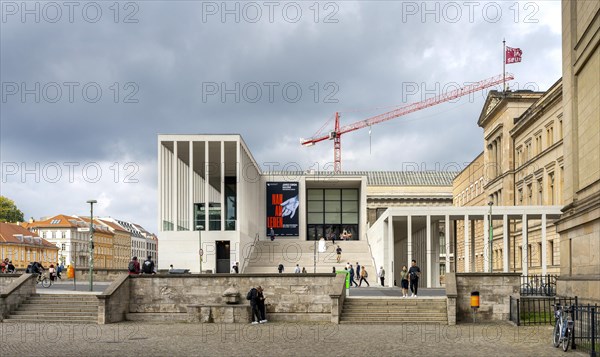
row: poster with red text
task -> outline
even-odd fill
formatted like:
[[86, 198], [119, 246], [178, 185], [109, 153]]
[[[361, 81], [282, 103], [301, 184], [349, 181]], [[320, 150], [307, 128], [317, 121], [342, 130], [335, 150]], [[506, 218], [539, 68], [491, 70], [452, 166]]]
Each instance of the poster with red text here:
[[270, 237], [272, 228], [276, 236], [299, 236], [299, 213], [298, 209], [299, 205], [299, 182], [266, 182], [266, 204], [267, 208], [266, 213], [267, 218], [266, 227], [266, 235]]

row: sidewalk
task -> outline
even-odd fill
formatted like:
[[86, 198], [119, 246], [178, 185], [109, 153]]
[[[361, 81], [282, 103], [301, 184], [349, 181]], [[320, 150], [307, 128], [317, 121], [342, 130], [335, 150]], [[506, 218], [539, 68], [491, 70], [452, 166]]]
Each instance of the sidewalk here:
[[68, 294], [97, 295], [104, 291], [112, 282], [93, 282], [93, 291], [90, 291], [89, 281], [78, 281], [75, 287], [72, 280], [66, 280], [66, 279], [62, 281], [55, 282], [48, 288], [42, 287], [40, 283], [36, 287], [36, 293], [41, 294]]
[[[373, 298], [402, 298], [402, 289], [398, 287], [389, 287], [373, 286], [369, 287], [353, 287], [347, 290], [347, 297]], [[435, 298], [446, 298], [446, 293], [444, 288], [419, 288], [418, 293], [418, 299], [424, 298], [428, 299]], [[410, 290], [407, 295], [411, 295]]]

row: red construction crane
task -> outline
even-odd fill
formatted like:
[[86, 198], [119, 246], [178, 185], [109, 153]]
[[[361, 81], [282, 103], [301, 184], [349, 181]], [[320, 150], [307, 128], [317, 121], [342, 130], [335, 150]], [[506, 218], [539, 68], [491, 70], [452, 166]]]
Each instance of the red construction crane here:
[[473, 93], [486, 88], [502, 83], [506, 80], [511, 80], [515, 77], [508, 72], [504, 75], [500, 75], [477, 82], [422, 101], [403, 106], [399, 108], [373, 117], [340, 127], [340, 116], [338, 112], [335, 113], [335, 126], [333, 130], [326, 134], [320, 134], [324, 126], [312, 137], [307, 139], [301, 139], [302, 146], [311, 146], [319, 142], [326, 140], [334, 140], [334, 172], [338, 173], [341, 172], [341, 135], [367, 127], [405, 115], [414, 112]]

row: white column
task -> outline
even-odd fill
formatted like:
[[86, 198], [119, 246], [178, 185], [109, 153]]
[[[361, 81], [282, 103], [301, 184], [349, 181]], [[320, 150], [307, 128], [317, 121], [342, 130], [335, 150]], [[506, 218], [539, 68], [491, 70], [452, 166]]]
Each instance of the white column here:
[[224, 179], [225, 172], [224, 165], [225, 167], [224, 142], [225, 141], [221, 141], [220, 144], [220, 197], [221, 225], [220, 223], [221, 229], [219, 230], [224, 231], [225, 229], [225, 198], [224, 185], [225, 177]]
[[503, 215], [503, 272], [509, 272], [509, 243], [510, 245], [509, 224], [508, 217], [505, 213], [505, 215]]
[[427, 213], [426, 220], [426, 253], [427, 275], [427, 287], [430, 288], [432, 287], [432, 276], [433, 272], [432, 259], [432, 246], [431, 223], [431, 216]]
[[[385, 270], [387, 274], [385, 279], [387, 287], [393, 287], [395, 277], [394, 266], [395, 255], [394, 238], [393, 222], [393, 218], [390, 214], [388, 217], [388, 238], [387, 236], [388, 242], [388, 264], [384, 265]], [[377, 273], [378, 271], [378, 267], [375, 266], [374, 268]]]
[[547, 218], [546, 214], [542, 214], [541, 225], [541, 261], [542, 275], [546, 275], [547, 273], [547, 251], [546, 253], [547, 247], [547, 234], [546, 230]]
[[450, 219], [449, 215], [446, 215], [445, 218], [445, 260], [446, 272], [450, 272], [450, 237], [451, 239], [450, 230]]
[[[242, 190], [242, 182], [243, 178], [241, 176], [242, 169], [241, 150], [241, 145], [239, 139], [236, 143], [236, 198], [236, 202], [235, 206], [236, 210], [236, 221], [235, 223], [236, 227], [236, 231], [240, 232], [240, 215], [241, 211], [240, 209], [242, 202], [241, 197], [241, 193], [245, 191]], [[240, 248], [240, 258], [243, 248]]]
[[529, 262], [528, 255], [528, 218], [526, 214], [523, 214], [522, 219], [522, 271], [522, 275], [528, 275], [528, 266]]
[[490, 270], [490, 264], [493, 262], [490, 262], [489, 256], [490, 252], [489, 241], [489, 218], [487, 214], [484, 214], [483, 225], [484, 226], [483, 231], [483, 237], [484, 241], [483, 248], [483, 261], [484, 265], [483, 268], [483, 272], [488, 273]]
[[188, 188], [188, 193], [187, 191], [188, 199], [188, 212], [190, 231], [195, 231], [194, 203], [194, 182], [193, 149], [193, 141], [189, 141], [189, 165]]
[[172, 231], [178, 231], [178, 202], [179, 200], [177, 196], [178, 191], [179, 179], [178, 151], [178, 145], [177, 141], [173, 141], [174, 145], [173, 152], [173, 163], [172, 167], [173, 173], [172, 197], [172, 217], [174, 226]]
[[469, 216], [465, 214], [464, 219], [464, 272], [470, 272], [470, 254], [471, 256], [470, 247], [470, 237], [469, 220]]
[[204, 189], [205, 187], [204, 200], [204, 210], [205, 214], [204, 229], [207, 233], [209, 229], [209, 204], [210, 198], [209, 193], [210, 183], [209, 176], [210, 172], [209, 153], [209, 143], [207, 139], [204, 143], [205, 143], [205, 182]]
[[408, 263], [407, 261], [407, 266], [411, 266], [412, 256], [412, 216], [408, 215], [407, 218], [407, 257]]

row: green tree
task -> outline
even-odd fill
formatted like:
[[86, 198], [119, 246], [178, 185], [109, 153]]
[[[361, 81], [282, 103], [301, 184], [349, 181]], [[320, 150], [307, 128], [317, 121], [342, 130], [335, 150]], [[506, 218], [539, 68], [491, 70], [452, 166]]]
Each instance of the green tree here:
[[24, 222], [24, 216], [23, 212], [18, 209], [14, 202], [8, 198], [4, 196], [0, 196], [0, 222]]

